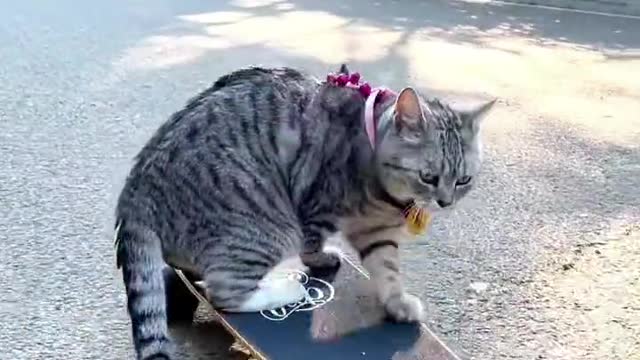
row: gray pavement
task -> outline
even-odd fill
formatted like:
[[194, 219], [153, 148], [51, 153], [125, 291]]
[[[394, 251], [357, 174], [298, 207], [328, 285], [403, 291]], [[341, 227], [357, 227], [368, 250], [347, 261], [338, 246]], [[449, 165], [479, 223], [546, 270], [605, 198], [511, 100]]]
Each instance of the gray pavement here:
[[[405, 247], [403, 260], [408, 286], [426, 302], [430, 326], [466, 357], [477, 359], [635, 359], [640, 355], [640, 121], [640, 20], [452, 1], [295, 0], [172, 1], [24, 1], [4, 2], [0, 12], [0, 310], [0, 359], [124, 359], [132, 357], [124, 294], [116, 268], [110, 229], [115, 196], [135, 152], [168, 115], [227, 70], [250, 64], [300, 66], [321, 76], [346, 59], [371, 82], [397, 88], [409, 83], [462, 103], [497, 95], [501, 101], [485, 128], [486, 166], [480, 188], [452, 212], [438, 214], [428, 239]], [[204, 322], [196, 327], [175, 330], [184, 353], [191, 358], [224, 358], [230, 338], [213, 324]]]

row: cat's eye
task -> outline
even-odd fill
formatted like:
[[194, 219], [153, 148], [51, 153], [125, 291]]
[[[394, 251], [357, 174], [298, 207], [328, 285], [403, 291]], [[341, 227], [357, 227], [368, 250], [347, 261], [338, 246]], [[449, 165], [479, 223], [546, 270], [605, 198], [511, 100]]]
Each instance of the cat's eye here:
[[438, 185], [439, 177], [430, 174], [422, 171], [419, 172], [420, 180], [424, 183], [432, 186], [436, 186]]
[[456, 183], [457, 186], [462, 186], [468, 184], [469, 184], [472, 179], [472, 177], [470, 176], [464, 176], [460, 178], [459, 178]]

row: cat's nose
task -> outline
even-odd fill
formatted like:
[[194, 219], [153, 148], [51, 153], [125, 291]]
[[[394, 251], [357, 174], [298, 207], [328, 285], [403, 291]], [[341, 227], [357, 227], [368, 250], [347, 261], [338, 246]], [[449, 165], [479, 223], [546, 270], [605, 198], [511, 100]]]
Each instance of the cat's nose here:
[[452, 205], [452, 201], [438, 200], [437, 199], [437, 204], [442, 208], [448, 207], [448, 206]]

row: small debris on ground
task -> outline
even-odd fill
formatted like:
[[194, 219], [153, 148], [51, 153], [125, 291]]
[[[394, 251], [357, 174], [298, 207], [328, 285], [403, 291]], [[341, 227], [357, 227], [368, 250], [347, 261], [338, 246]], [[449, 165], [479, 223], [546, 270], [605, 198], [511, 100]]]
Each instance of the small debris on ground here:
[[481, 294], [485, 292], [488, 288], [489, 284], [485, 282], [474, 282], [469, 285], [469, 289], [476, 293], [477, 294]]

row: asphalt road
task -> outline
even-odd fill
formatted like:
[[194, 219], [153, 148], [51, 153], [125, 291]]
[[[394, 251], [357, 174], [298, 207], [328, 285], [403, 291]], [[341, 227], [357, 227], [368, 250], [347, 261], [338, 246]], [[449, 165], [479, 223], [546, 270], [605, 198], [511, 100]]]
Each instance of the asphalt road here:
[[[492, 96], [501, 98], [494, 114], [485, 124], [486, 167], [480, 188], [450, 213], [438, 215], [428, 238], [403, 250], [407, 284], [427, 305], [429, 325], [464, 355], [476, 359], [636, 359], [640, 349], [640, 121], [640, 20], [517, 7], [438, 1], [278, 1], [274, 0], [194, 1], [6, 1], [0, 8], [0, 329], [0, 359], [119, 359], [132, 358], [124, 294], [115, 265], [110, 229], [115, 196], [134, 154], [155, 128], [188, 99], [226, 71], [248, 64], [300, 66], [321, 76], [346, 59], [371, 82], [399, 88], [407, 83], [463, 103]], [[176, 332], [184, 352], [194, 359], [222, 354], [230, 339], [214, 325], [206, 323]]]

